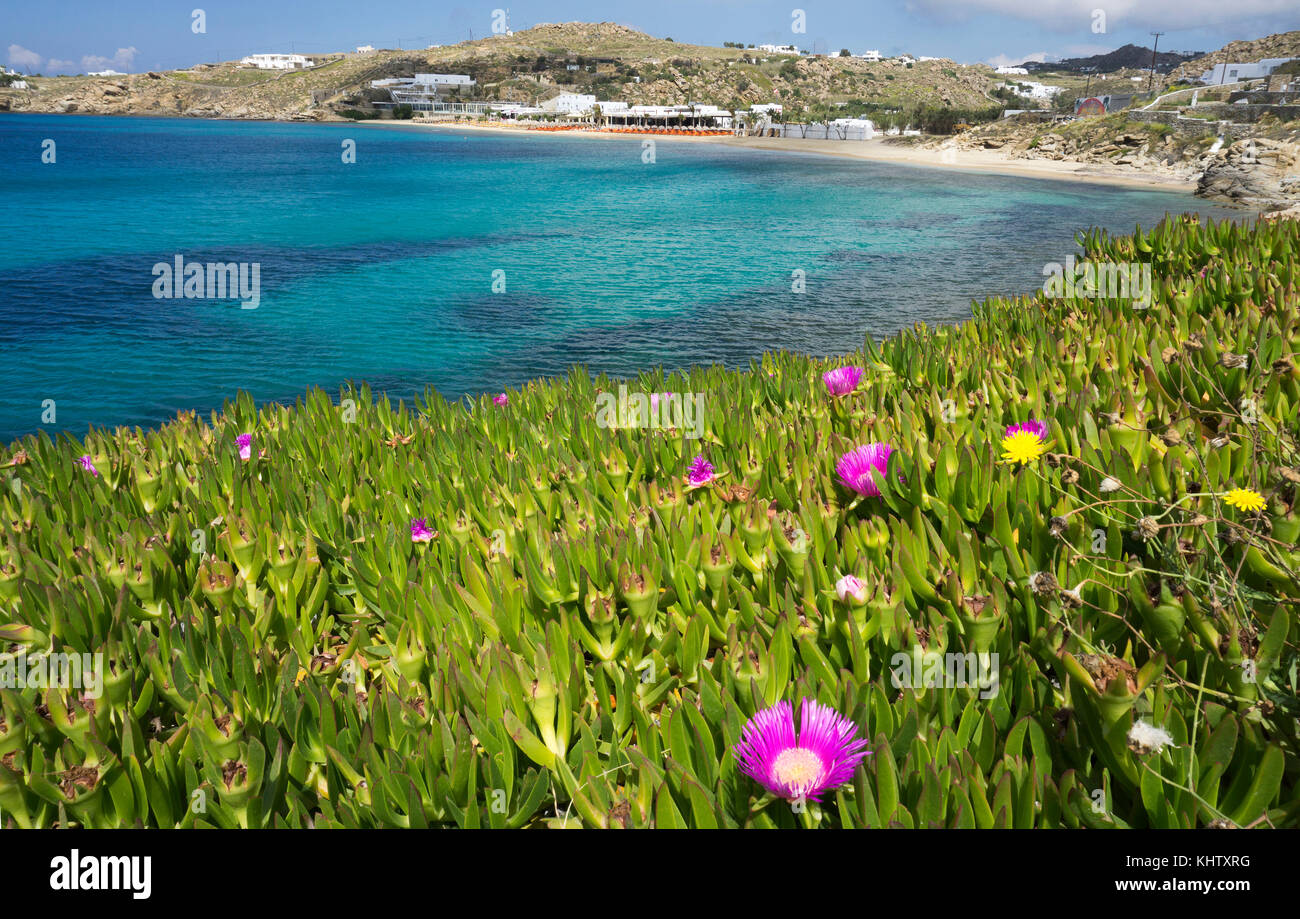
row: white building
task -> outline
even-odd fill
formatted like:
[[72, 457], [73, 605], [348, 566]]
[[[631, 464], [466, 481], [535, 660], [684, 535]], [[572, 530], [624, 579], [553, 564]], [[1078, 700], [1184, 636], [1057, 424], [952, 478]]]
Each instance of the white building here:
[[881, 55], [879, 50], [868, 50], [857, 56], [859, 58], [864, 60], [876, 62], [881, 60]]
[[874, 124], [871, 120], [863, 118], [839, 118], [833, 120], [829, 123], [832, 127], [829, 133], [831, 137], [843, 137], [847, 139], [855, 139], [868, 140], [875, 136], [876, 131]]
[[1003, 75], [1027, 75], [1029, 71], [1025, 68], [1012, 66], [1000, 66], [995, 69], [995, 73]]
[[297, 54], [264, 53], [246, 56], [239, 62], [243, 66], [249, 66], [267, 70], [288, 70], [305, 69], [313, 66], [313, 61], [305, 56]]
[[531, 106], [520, 103], [496, 103], [489, 106], [490, 110], [494, 112], [500, 117], [506, 119], [517, 119], [521, 117], [543, 115], [543, 108]]
[[613, 127], [687, 128], [719, 130], [732, 128], [733, 112], [715, 106], [695, 104], [697, 105], [637, 105], [605, 112], [606, 121]]
[[585, 114], [591, 111], [597, 102], [594, 94], [584, 94], [564, 92], [553, 98], [543, 102], [542, 107], [545, 111], [566, 114]]
[[1252, 79], [1261, 79], [1269, 77], [1276, 69], [1294, 58], [1272, 58], [1250, 63], [1221, 63], [1204, 72], [1200, 78], [1201, 82], [1207, 84], [1229, 83]]
[[375, 51], [373, 45], [367, 45], [356, 46], [356, 53], [370, 53]]
[[445, 89], [458, 90], [466, 89], [475, 85], [475, 81], [467, 75], [447, 74], [416, 73], [413, 78], [413, 83], [420, 87], [431, 87], [437, 90]]
[[784, 45], [762, 44], [758, 46], [758, 50], [769, 53], [794, 54], [800, 54], [799, 49], [794, 45]]
[[1057, 95], [1064, 91], [1063, 87], [1049, 85], [1033, 81], [1018, 81], [1014, 82], [1004, 82], [999, 85], [1014, 90], [1018, 95], [1042, 101], [1049, 101]]
[[750, 107], [750, 111], [755, 114], [772, 115], [781, 115], [783, 111], [783, 104], [776, 103], [763, 103], [759, 104], [755, 104]]
[[126, 74], [110, 69], [108, 70], [89, 72], [88, 71], [87, 76], [94, 77], [104, 77], [121, 76]]

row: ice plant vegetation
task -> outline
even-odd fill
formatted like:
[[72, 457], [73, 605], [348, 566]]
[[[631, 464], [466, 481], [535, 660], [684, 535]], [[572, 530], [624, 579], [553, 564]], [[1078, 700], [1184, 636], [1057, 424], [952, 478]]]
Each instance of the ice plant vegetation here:
[[252, 437], [251, 433], [243, 433], [236, 438], [236, 442], [239, 452], [241, 460], [249, 460], [251, 457], [251, 447]]
[[507, 393], [503, 392], [495, 396], [493, 400], [496, 405], [506, 405], [508, 402], [508, 397]]
[[[1197, 828], [1212, 825], [1300, 827], [1300, 774], [1294, 767], [1300, 601], [1300, 222], [1169, 222], [1132, 236], [1080, 234], [1091, 262], [1152, 262], [1152, 307], [1094, 298], [992, 298], [960, 326], [914, 327], [835, 361], [870, 368], [871, 383], [840, 402], [826, 395], [823, 358], [771, 352], [744, 368], [645, 369], [629, 387], [705, 397], [699, 432], [598, 424], [594, 404], [621, 382], [581, 369], [515, 389], [506, 410], [428, 392], [400, 400], [352, 386], [278, 406], [238, 393], [209, 420], [189, 414], [154, 431], [93, 428], [80, 437], [33, 434], [0, 450], [0, 828], [249, 827]], [[993, 461], [1007, 422], [1050, 417], [1053, 451], [1027, 467]], [[102, 692], [22, 678], [52, 651], [103, 657]], [[772, 796], [821, 798], [803, 813]], [[242, 431], [252, 458], [243, 464], [229, 450]]]
[[846, 487], [862, 495], [876, 497], [880, 496], [881, 492], [873, 474], [873, 469], [883, 479], [888, 466], [889, 457], [894, 449], [891, 444], [882, 442], [872, 442], [856, 448], [843, 455], [837, 463], [836, 470], [840, 480]]
[[867, 754], [867, 740], [856, 738], [858, 726], [829, 707], [805, 698], [801, 700], [800, 719], [797, 736], [791, 703], [784, 701], [760, 711], [746, 723], [734, 752], [741, 770], [773, 794], [789, 801], [820, 801], [822, 796], [849, 781], [858, 765]]
[[1244, 512], [1256, 512], [1263, 511], [1266, 507], [1265, 498], [1259, 493], [1250, 489], [1234, 488], [1222, 494], [1224, 502]]
[[857, 389], [863, 375], [863, 368], [851, 365], [830, 370], [823, 374], [823, 381], [827, 389], [832, 396], [842, 396], [851, 393]]

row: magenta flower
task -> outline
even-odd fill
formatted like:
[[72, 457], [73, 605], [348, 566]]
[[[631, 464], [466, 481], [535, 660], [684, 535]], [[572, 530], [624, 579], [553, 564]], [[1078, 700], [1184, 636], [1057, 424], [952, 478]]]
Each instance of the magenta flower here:
[[493, 400], [495, 404], [500, 405], [504, 405], [508, 403], [508, 395], [504, 392], [503, 392], [495, 396]]
[[1009, 437], [1017, 433], [1022, 432], [1030, 433], [1035, 436], [1041, 441], [1046, 441], [1049, 431], [1047, 423], [1043, 421], [1030, 418], [1030, 420], [1024, 423], [1016, 424], [1007, 426], [1004, 433], [1004, 437]]
[[733, 750], [741, 771], [776, 795], [788, 801], [805, 800], [819, 801], [822, 794], [835, 789], [849, 781], [858, 765], [866, 755], [867, 739], [854, 740], [858, 727], [828, 706], [806, 698], [801, 700], [799, 735], [796, 739], [792, 707], [786, 700], [759, 712], [744, 725], [740, 741]]
[[78, 462], [83, 469], [90, 472], [94, 476], [99, 476], [98, 469], [94, 466], [91, 455], [84, 455], [78, 458]]
[[243, 433], [236, 438], [236, 443], [239, 449], [240, 458], [248, 461], [251, 457], [251, 445], [252, 435], [249, 433]]
[[426, 543], [432, 540], [434, 536], [434, 532], [428, 527], [426, 518], [413, 518], [410, 525], [411, 542]]
[[842, 456], [837, 463], [836, 470], [842, 483], [850, 489], [866, 496], [878, 497], [881, 493], [872, 475], [872, 469], [877, 470], [883, 478], [888, 466], [888, 460], [894, 448], [890, 444], [883, 442], [873, 442], [858, 447]]
[[856, 390], [864, 373], [863, 368], [855, 366], [845, 366], [828, 371], [823, 376], [823, 380], [831, 396], [843, 396]]
[[688, 469], [687, 478], [690, 485], [699, 487], [706, 484], [715, 477], [715, 467], [701, 455], [696, 455]]

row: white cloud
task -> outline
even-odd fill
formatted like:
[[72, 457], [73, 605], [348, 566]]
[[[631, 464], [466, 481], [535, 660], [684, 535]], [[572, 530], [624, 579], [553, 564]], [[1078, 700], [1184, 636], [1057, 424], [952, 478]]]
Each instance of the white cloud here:
[[1094, 11], [1104, 10], [1108, 32], [1121, 27], [1169, 26], [1175, 23], [1180, 30], [1239, 23], [1254, 18], [1282, 17], [1295, 18], [1295, 0], [1238, 0], [1230, 4], [1216, 0], [1080, 0], [910, 0], [909, 6], [921, 8], [947, 19], [966, 20], [984, 11], [1031, 20], [1061, 31], [1091, 31]]
[[132, 47], [128, 48], [119, 48], [112, 58], [94, 55], [87, 55], [82, 58], [82, 66], [85, 71], [112, 69], [117, 69], [129, 71], [135, 57], [138, 53], [138, 49]]
[[1028, 61], [1043, 62], [1053, 58], [1045, 52], [1041, 51], [1017, 56], [1013, 55], [999, 54], [986, 59], [985, 63], [993, 67], [1008, 66], [1017, 66]]
[[8, 66], [18, 70], [37, 71], [41, 68], [42, 57], [36, 53], [16, 44], [11, 44], [8, 48]]
[[56, 59], [52, 58], [47, 61], [47, 69], [49, 73], [75, 73], [80, 69], [75, 61]]

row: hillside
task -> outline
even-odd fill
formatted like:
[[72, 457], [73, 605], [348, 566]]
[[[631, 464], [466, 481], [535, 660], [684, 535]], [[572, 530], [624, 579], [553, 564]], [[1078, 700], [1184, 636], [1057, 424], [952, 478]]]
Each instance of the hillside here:
[[[1048, 63], [1030, 61], [1020, 65], [1031, 71], [1053, 70], [1071, 72], [1084, 72], [1107, 73], [1126, 68], [1137, 69], [1150, 68], [1152, 61], [1152, 49], [1131, 44], [1127, 44], [1112, 52], [1077, 58], [1070, 58]], [[1157, 72], [1164, 72], [1188, 61], [1188, 55], [1172, 52], [1157, 52], [1155, 61]]]
[[594, 93], [600, 98], [663, 104], [695, 102], [741, 108], [757, 102], [782, 102], [792, 112], [849, 102], [857, 110], [922, 107], [983, 108], [995, 104], [989, 94], [998, 83], [989, 67], [964, 67], [949, 61], [873, 62], [839, 57], [807, 58], [685, 44], [654, 37], [613, 23], [545, 24], [507, 36], [495, 36], [438, 48], [335, 55], [331, 62], [308, 71], [280, 73], [247, 70], [230, 63], [199, 65], [188, 71], [157, 72], [104, 79], [61, 77], [32, 79], [32, 91], [0, 91], [0, 110], [46, 112], [327, 120], [368, 100], [370, 80], [422, 71], [468, 73], [478, 82], [476, 99], [534, 102], [567, 90]]

